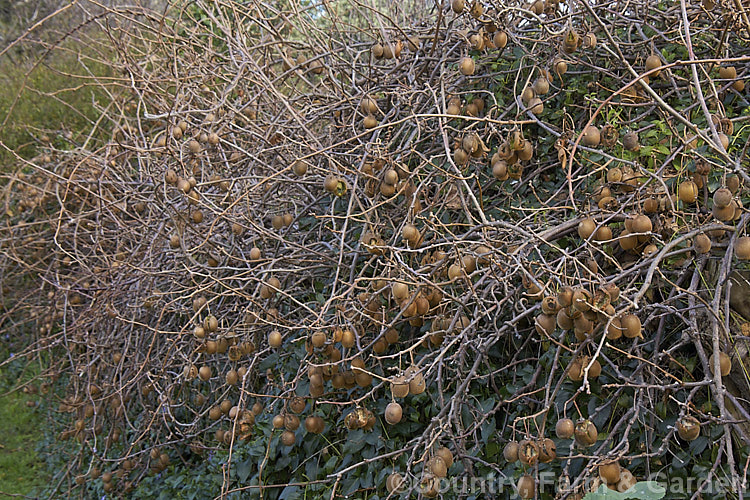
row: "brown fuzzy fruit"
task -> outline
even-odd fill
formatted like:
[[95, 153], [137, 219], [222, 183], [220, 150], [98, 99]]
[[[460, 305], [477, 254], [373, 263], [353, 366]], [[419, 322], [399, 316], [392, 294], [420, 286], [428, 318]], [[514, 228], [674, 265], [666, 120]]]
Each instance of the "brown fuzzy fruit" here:
[[465, 8], [465, 0], [452, 0], [451, 5], [451, 7], [455, 14], [462, 14]]
[[628, 469], [622, 468], [620, 472], [620, 479], [616, 486], [617, 491], [621, 493], [625, 492], [631, 488], [635, 485], [637, 481], [635, 477]]
[[519, 480], [517, 484], [517, 488], [519, 497], [525, 499], [529, 499], [534, 498], [536, 491], [536, 487], [534, 479], [529, 474], [524, 474]]
[[621, 470], [620, 465], [616, 462], [607, 464], [599, 465], [598, 471], [600, 477], [605, 483], [609, 485], [618, 483], [621, 478]]
[[689, 416], [683, 416], [677, 420], [676, 425], [677, 432], [681, 439], [688, 441], [694, 441], [700, 434], [700, 423], [695, 417]]
[[694, 239], [693, 245], [696, 253], [701, 254], [706, 254], [710, 252], [712, 245], [711, 240], [706, 234], [700, 233]]
[[734, 247], [735, 253], [738, 259], [743, 260], [750, 260], [750, 236], [742, 236], [735, 241]]
[[684, 203], [693, 203], [697, 200], [698, 192], [698, 188], [694, 181], [689, 179], [680, 183], [678, 187], [678, 196], [680, 200]]
[[287, 430], [282, 433], [281, 437], [281, 441], [284, 446], [291, 446], [295, 444], [296, 438], [294, 432]]
[[730, 66], [726, 67], [719, 67], [719, 77], [722, 79], [734, 80], [737, 76], [737, 72], [735, 66]]
[[575, 430], [575, 424], [571, 419], [567, 418], [563, 418], [558, 421], [555, 427], [556, 436], [560, 439], [567, 439], [571, 438], [574, 434]]
[[[661, 59], [657, 55], [653, 54], [648, 56], [646, 60], [645, 65], [646, 71], [654, 70], [662, 66]], [[660, 70], [654, 72], [651, 76], [655, 78], [660, 75]]]
[[507, 45], [508, 39], [507, 34], [503, 31], [497, 31], [493, 36], [493, 43], [497, 49], [503, 49]]
[[625, 337], [630, 338], [634, 338], [642, 336], [642, 325], [640, 320], [637, 315], [631, 314], [626, 314], [620, 318], [621, 326], [623, 330]]
[[271, 348], [279, 348], [282, 344], [282, 337], [281, 333], [277, 330], [274, 330], [269, 334], [268, 338], [268, 342]]
[[448, 469], [453, 465], [454, 459], [452, 452], [446, 447], [441, 447], [436, 451], [436, 455], [440, 457], [443, 461]]
[[461, 73], [466, 76], [474, 75], [475, 70], [475, 65], [474, 60], [470, 57], [463, 57], [459, 62], [459, 69]]
[[589, 125], [584, 129], [581, 142], [586, 146], [593, 147], [598, 147], [601, 138], [599, 129], [593, 125]]
[[557, 458], [556, 446], [553, 440], [549, 438], [543, 438], [538, 440], [537, 444], [539, 449], [539, 461], [542, 463], [549, 463]]
[[729, 206], [733, 200], [733, 196], [731, 191], [727, 187], [723, 187], [716, 190], [713, 197], [714, 205], [720, 208], [725, 208]]
[[[727, 376], [731, 371], [732, 366], [731, 359], [726, 353], [719, 351], [719, 358], [720, 370], [721, 376]], [[708, 361], [710, 370], [713, 375], [714, 373], [715, 354], [712, 354]]]
[[543, 112], [544, 108], [543, 101], [538, 97], [534, 97], [529, 101], [528, 110], [535, 115], [539, 115]]
[[515, 462], [519, 460], [519, 443], [515, 441], [509, 441], [505, 446], [503, 451], [503, 455], [506, 460], [511, 463]]
[[405, 481], [402, 475], [398, 473], [394, 472], [389, 475], [386, 480], [386, 488], [389, 493], [399, 493], [403, 491], [402, 487]]
[[598, 440], [598, 431], [595, 425], [590, 420], [582, 419], [575, 424], [575, 439], [578, 444], [584, 446], [591, 446]]
[[550, 87], [549, 80], [545, 77], [538, 77], [533, 84], [533, 88], [534, 92], [538, 95], [546, 95], [549, 91]]
[[593, 219], [587, 218], [579, 222], [577, 230], [579, 236], [583, 239], [588, 239], [593, 234], [596, 229], [596, 224]]
[[377, 119], [371, 115], [367, 115], [363, 120], [363, 125], [365, 129], [369, 130], [374, 128], [377, 127], [378, 123]]
[[427, 462], [426, 466], [429, 471], [430, 472], [439, 478], [445, 478], [447, 475], [447, 466], [444, 460], [439, 456], [434, 456]]
[[392, 402], [387, 405], [384, 415], [386, 422], [392, 425], [398, 424], [401, 421], [403, 413], [402, 408], [400, 404], [396, 402]]
[[628, 131], [623, 137], [623, 146], [626, 150], [631, 151], [635, 151], [640, 148], [638, 134], [632, 131]]

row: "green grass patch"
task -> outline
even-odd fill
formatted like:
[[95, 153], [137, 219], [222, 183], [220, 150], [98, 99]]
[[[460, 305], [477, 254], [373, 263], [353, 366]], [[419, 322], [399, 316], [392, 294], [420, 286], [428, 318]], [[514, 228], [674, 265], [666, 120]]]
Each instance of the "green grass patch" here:
[[[0, 496], [15, 494], [33, 496], [33, 492], [42, 488], [48, 482], [44, 464], [36, 452], [37, 444], [43, 437], [42, 425], [43, 417], [34, 407], [29, 407], [28, 402], [35, 402], [38, 397], [28, 395], [18, 391], [5, 396], [0, 396]], [[4, 392], [16, 381], [12, 379], [10, 370], [0, 368], [0, 391]]]
[[[59, 49], [40, 61], [27, 57], [20, 61], [6, 57], [0, 59], [0, 137], [5, 146], [24, 158], [30, 158], [39, 153], [40, 149], [49, 146], [65, 150], [82, 143], [91, 131], [100, 114], [97, 104], [105, 105], [110, 99], [95, 79], [111, 75], [111, 66], [101, 61], [79, 57], [75, 52]], [[0, 147], [0, 166], [13, 162], [14, 156], [4, 148]]]

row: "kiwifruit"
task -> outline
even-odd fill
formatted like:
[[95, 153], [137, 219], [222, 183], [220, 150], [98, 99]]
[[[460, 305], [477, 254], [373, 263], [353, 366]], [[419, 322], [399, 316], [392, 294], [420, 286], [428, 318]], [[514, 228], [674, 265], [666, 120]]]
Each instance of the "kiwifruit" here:
[[633, 131], [628, 131], [623, 137], [623, 146], [626, 150], [631, 151], [635, 151], [640, 148], [638, 134]]
[[295, 433], [291, 431], [287, 430], [285, 430], [281, 435], [281, 441], [284, 446], [291, 446], [295, 444], [296, 438]]
[[[732, 366], [731, 359], [726, 353], [720, 351], [719, 356], [720, 370], [721, 376], [727, 376], [731, 371]], [[715, 354], [712, 354], [708, 362], [710, 370], [713, 376], [714, 372]]]
[[700, 422], [693, 416], [686, 415], [679, 418], [676, 423], [676, 427], [679, 437], [685, 441], [694, 441], [700, 434]]
[[549, 91], [550, 87], [549, 80], [545, 77], [538, 77], [533, 84], [533, 88], [534, 92], [538, 95], [546, 95]]
[[343, 331], [341, 341], [342, 346], [346, 348], [352, 348], [355, 344], [355, 337], [352, 331], [347, 329]]
[[589, 419], [580, 419], [575, 426], [575, 439], [578, 444], [582, 446], [591, 446], [598, 440], [598, 431], [595, 425]]
[[403, 376], [396, 376], [391, 382], [390, 386], [392, 395], [397, 398], [402, 398], [406, 397], [409, 393], [409, 384], [405, 380]]
[[567, 53], [571, 53], [575, 52], [578, 48], [581, 42], [579, 34], [573, 29], [569, 29], [566, 33], [562, 43], [562, 47], [563, 51]]
[[493, 34], [493, 43], [497, 49], [503, 49], [507, 45], [508, 39], [507, 35], [503, 30], [499, 30]]
[[527, 87], [522, 91], [521, 98], [522, 102], [527, 106], [530, 101], [535, 97], [536, 97], [536, 93], [534, 89], [531, 87]]
[[711, 240], [705, 233], [699, 233], [694, 239], [693, 246], [697, 254], [706, 254], [710, 252], [712, 245]]
[[721, 67], [720, 65], [719, 70], [719, 76], [721, 79], [725, 79], [729, 80], [737, 78], [737, 72], [735, 66]]
[[538, 97], [533, 97], [529, 102], [528, 107], [529, 111], [535, 115], [539, 115], [544, 111], [544, 106], [542, 100]]
[[459, 62], [459, 69], [461, 73], [466, 76], [474, 75], [475, 70], [475, 64], [474, 60], [470, 57], [463, 57]]
[[560, 289], [557, 295], [557, 302], [561, 308], [566, 308], [573, 304], [573, 299], [574, 291], [570, 286], [565, 286]]
[[517, 485], [516, 485], [519, 497], [525, 499], [530, 499], [535, 497], [536, 491], [536, 486], [533, 477], [528, 474], [523, 474], [519, 479]]
[[592, 31], [583, 36], [582, 48], [592, 50], [596, 48], [597, 42], [597, 37]]
[[411, 377], [411, 380], [409, 382], [409, 393], [413, 395], [417, 395], [423, 393], [426, 388], [426, 383], [424, 377], [421, 372], [417, 371], [417, 367], [410, 367], [405, 371], [406, 375]]
[[649, 244], [643, 249], [642, 253], [643, 257], [647, 258], [654, 254], [658, 251], [658, 247], [654, 244]]
[[626, 229], [622, 232], [618, 238], [618, 242], [623, 250], [632, 250], [636, 248], [638, 243], [638, 237]]
[[539, 452], [539, 461], [542, 463], [547, 463], [551, 462], [557, 458], [556, 446], [553, 440], [549, 438], [542, 438], [537, 441]]
[[298, 416], [288, 413], [284, 417], [284, 426], [287, 430], [292, 431], [296, 431], [299, 427], [301, 422]]
[[563, 330], [569, 330], [574, 328], [574, 323], [573, 319], [568, 316], [566, 307], [559, 310], [556, 316], [556, 322], [558, 327]]
[[534, 150], [532, 143], [528, 140], [523, 140], [523, 148], [517, 152], [518, 159], [522, 161], [526, 161], [530, 160], [533, 156]]
[[420, 480], [419, 487], [419, 493], [426, 498], [434, 498], [438, 496], [440, 489], [440, 478], [430, 473], [425, 473]]
[[543, 335], [551, 336], [554, 332], [556, 323], [556, 316], [551, 314], [546, 314], [542, 313], [535, 317], [535, 327], [538, 334]]
[[480, 0], [475, 0], [472, 5], [470, 9], [470, 13], [473, 18], [478, 19], [483, 15], [484, 12], [483, 9], [483, 5]]
[[620, 465], [616, 462], [611, 462], [613, 463], [603, 464], [598, 467], [599, 476], [605, 483], [609, 485], [618, 483], [621, 478], [621, 470]]
[[566, 418], [562, 418], [556, 423], [555, 430], [556, 436], [560, 439], [567, 439], [571, 438], [574, 434], [575, 430], [575, 425], [572, 419]]
[[724, 149], [724, 150], [728, 150], [730, 143], [729, 137], [723, 132], [718, 132], [718, 137], [721, 144]]
[[592, 218], [587, 218], [580, 221], [577, 228], [578, 235], [583, 239], [587, 239], [593, 235], [596, 229], [596, 223]]
[[446, 447], [441, 447], [436, 450], [436, 455], [442, 459], [446, 467], [446, 469], [450, 469], [454, 461], [453, 453]]
[[553, 63], [553, 69], [556, 74], [560, 77], [566, 73], [568, 68], [567, 64], [564, 60], [560, 59], [556, 59]]
[[627, 469], [621, 467], [620, 475], [620, 479], [616, 486], [617, 491], [622, 493], [627, 491], [635, 485], [637, 481], [634, 475]]
[[455, 14], [462, 14], [465, 8], [465, 0], [452, 0], [451, 5], [451, 7]]
[[[405, 480], [402, 475], [396, 472], [394, 472], [387, 476], [386, 483], [386, 488], [389, 493], [398, 493], [402, 492], [402, 488], [405, 484]], [[453, 0], [456, 1], [464, 1], [462, 0]]]
[[484, 36], [480, 33], [478, 34], [473, 34], [469, 36], [469, 44], [471, 48], [475, 50], [482, 51], [485, 47]]
[[634, 314], [625, 314], [620, 318], [621, 326], [623, 330], [625, 337], [630, 338], [635, 338], [641, 336], [642, 330], [642, 326], [639, 317]]
[[581, 142], [586, 146], [593, 147], [597, 147], [600, 142], [600, 132], [598, 128], [593, 125], [589, 125], [584, 129]]
[[733, 200], [733, 196], [731, 191], [725, 187], [721, 187], [715, 191], [713, 197], [714, 205], [720, 208], [724, 208], [729, 206]]
[[608, 225], [603, 225], [598, 227], [594, 233], [593, 237], [595, 241], [610, 241], [613, 237], [612, 229]]
[[332, 174], [330, 174], [325, 178], [323, 186], [326, 191], [331, 193], [335, 192], [338, 186], [339, 180], [337, 177]]
[[447, 472], [448, 468], [447, 465], [441, 456], [437, 455], [431, 458], [426, 464], [426, 468], [429, 472], [433, 474], [439, 478], [444, 478], [447, 476]]
[[363, 124], [364, 128], [369, 130], [374, 128], [378, 125], [378, 121], [375, 117], [371, 115], [367, 115], [363, 120]]
[[[652, 54], [646, 58], [645, 64], [645, 68], [647, 72], [654, 70], [662, 66], [661, 60], [658, 55]], [[654, 78], [658, 77], [660, 73], [660, 70], [655, 72], [650, 75]]]
[[190, 152], [194, 154], [200, 153], [202, 149], [201, 143], [193, 139], [188, 142], [188, 147]]
[[466, 151], [461, 148], [457, 148], [454, 152], [454, 162], [458, 165], [464, 165], [469, 159], [469, 155]]
[[273, 348], [277, 348], [281, 346], [282, 342], [282, 337], [281, 333], [277, 330], [274, 330], [269, 334], [268, 339], [269, 346]]
[[260, 250], [258, 247], [254, 247], [252, 248], [251, 248], [249, 256], [250, 256], [250, 260], [251, 260], [255, 261], [260, 259], [262, 255]]
[[322, 331], [318, 331], [314, 333], [313, 333], [310, 339], [311, 343], [314, 347], [319, 348], [323, 346], [326, 342], [327, 339], [325, 333], [321, 332]]
[[735, 253], [738, 259], [743, 260], [750, 260], [750, 236], [743, 236], [738, 238], [735, 242], [734, 247]]
[[535, 442], [531, 440], [526, 439], [519, 442], [518, 447], [518, 459], [525, 465], [533, 465], [537, 463], [539, 459], [539, 450], [538, 446]]
[[214, 406], [210, 408], [209, 413], [209, 418], [214, 421], [219, 419], [220, 417], [221, 419], [222, 412], [220, 407], [218, 406]]
[[174, 170], [170, 169], [168, 169], [165, 174], [165, 182], [171, 185], [175, 185], [178, 181], [178, 179], [177, 175]]
[[653, 227], [651, 219], [648, 216], [640, 214], [642, 215], [638, 215], [632, 219], [631, 226], [630, 228], [632, 232], [637, 233], [647, 233], [651, 231]]
[[606, 335], [607, 339], [612, 340], [617, 340], [623, 336], [623, 329], [621, 325], [621, 322], [619, 318], [612, 318], [607, 329]]
[[737, 80], [735, 80], [732, 84], [732, 88], [738, 92], [743, 92], [745, 88], [745, 81], [741, 79]]
[[200, 368], [198, 373], [201, 380], [206, 381], [210, 379], [212, 374], [211, 370], [212, 369], [208, 366], [205, 365]]
[[506, 460], [511, 463], [515, 462], [519, 460], [519, 443], [515, 441], [509, 441], [505, 446], [503, 451], [503, 455]]
[[454, 116], [461, 114], [461, 104], [460, 100], [456, 99], [451, 99], [448, 103], [446, 110], [446, 114]]
[[697, 200], [698, 192], [698, 188], [694, 181], [690, 179], [688, 179], [681, 182], [678, 187], [678, 199], [684, 203], [693, 203]]

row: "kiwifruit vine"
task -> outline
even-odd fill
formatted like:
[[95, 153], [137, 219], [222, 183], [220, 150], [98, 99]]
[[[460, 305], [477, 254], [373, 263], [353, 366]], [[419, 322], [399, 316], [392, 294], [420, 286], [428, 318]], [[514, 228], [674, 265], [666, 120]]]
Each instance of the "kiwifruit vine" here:
[[[63, 144], [54, 128], [37, 132], [39, 155], [3, 169], [0, 241], [1, 331], [26, 346], [1, 364], [26, 363], [44, 367], [26, 387], [42, 388], [60, 439], [79, 443], [59, 448], [67, 464], [53, 479], [57, 496], [128, 493], [153, 476], [221, 456], [221, 495], [277, 495], [289, 483], [328, 498], [375, 494], [396, 497], [403, 482], [430, 499], [445, 479], [508, 476], [522, 498], [579, 498], [599, 483], [622, 491], [657, 470], [679, 475], [687, 463], [700, 465], [700, 478], [746, 479], [750, 438], [746, 360], [750, 313], [747, 142], [748, 15], [729, 1], [499, 2], [245, 2], [200, 0], [161, 9], [74, 4], [104, 36], [90, 43], [116, 74], [92, 81], [111, 97], [90, 129]], [[50, 56], [78, 31], [64, 32], [57, 45], [39, 41], [34, 28], [18, 41]], [[552, 470], [559, 479], [556, 493], [538, 482], [539, 473]]]

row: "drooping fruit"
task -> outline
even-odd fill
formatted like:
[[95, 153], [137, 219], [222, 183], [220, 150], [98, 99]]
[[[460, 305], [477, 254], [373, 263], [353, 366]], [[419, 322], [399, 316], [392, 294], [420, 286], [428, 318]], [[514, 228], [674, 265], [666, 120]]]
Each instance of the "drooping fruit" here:
[[640, 148], [638, 134], [633, 131], [628, 131], [623, 137], [623, 146], [626, 150], [631, 151], [635, 151]]
[[705, 233], [701, 233], [695, 236], [694, 243], [694, 248], [697, 254], [705, 254], [710, 253], [712, 245], [711, 240]]
[[[725, 352], [719, 351], [719, 358], [720, 370], [721, 376], [727, 376], [731, 371], [732, 366], [731, 359]], [[712, 354], [708, 361], [710, 370], [712, 374], [714, 374], [715, 358], [715, 354]]]
[[525, 499], [529, 499], [534, 498], [535, 494], [535, 483], [534, 478], [527, 474], [524, 474], [519, 480], [517, 484], [517, 488], [519, 497]]
[[591, 446], [598, 440], [598, 431], [595, 425], [589, 419], [580, 419], [575, 426], [575, 439], [578, 444], [582, 446]]
[[[662, 66], [661, 59], [657, 55], [653, 54], [648, 56], [645, 62], [645, 67], [647, 72], [658, 68]], [[655, 78], [659, 76], [660, 70], [655, 72], [651, 75]]]
[[396, 402], [392, 402], [387, 405], [384, 415], [386, 422], [392, 425], [398, 424], [401, 421], [403, 413], [402, 408], [400, 404]]
[[593, 234], [596, 229], [596, 224], [594, 220], [590, 218], [588, 218], [580, 221], [577, 228], [578, 234], [582, 239], [588, 239]]
[[597, 147], [600, 142], [600, 132], [598, 128], [593, 125], [589, 125], [584, 129], [582, 137], [582, 143], [586, 146], [593, 147]]
[[605, 483], [609, 485], [618, 483], [621, 478], [621, 470], [620, 465], [616, 462], [607, 464], [599, 465], [598, 471], [600, 477]]
[[534, 441], [525, 439], [520, 442], [518, 446], [518, 459], [525, 465], [533, 465], [537, 463], [539, 459], [539, 447]]
[[389, 493], [400, 493], [405, 482], [405, 481], [402, 475], [396, 472], [393, 472], [387, 477], [386, 482], [386, 488]]
[[462, 74], [466, 76], [474, 75], [475, 70], [475, 65], [474, 60], [470, 57], [463, 57], [459, 62], [459, 69]]
[[700, 434], [700, 423], [694, 416], [683, 416], [677, 420], [676, 425], [677, 432], [681, 439], [688, 441], [694, 441]]
[[680, 200], [685, 203], [693, 203], [697, 200], [698, 192], [698, 188], [694, 181], [690, 179], [688, 179], [681, 182], [678, 187], [678, 196]]
[[505, 446], [503, 451], [503, 455], [506, 461], [513, 463], [519, 460], [519, 446], [518, 442], [514, 441], [509, 441]]
[[436, 455], [442, 458], [448, 470], [453, 465], [454, 459], [452, 452], [446, 447], [441, 447], [436, 451]]
[[735, 253], [738, 259], [743, 260], [750, 260], [750, 236], [742, 236], [735, 241], [734, 247]]
[[574, 434], [575, 430], [575, 424], [571, 419], [567, 418], [563, 418], [558, 421], [555, 427], [556, 436], [560, 439], [567, 439], [571, 438]]

